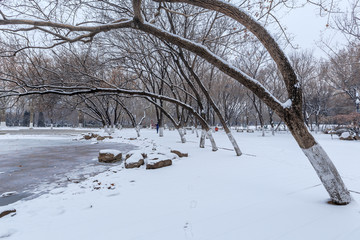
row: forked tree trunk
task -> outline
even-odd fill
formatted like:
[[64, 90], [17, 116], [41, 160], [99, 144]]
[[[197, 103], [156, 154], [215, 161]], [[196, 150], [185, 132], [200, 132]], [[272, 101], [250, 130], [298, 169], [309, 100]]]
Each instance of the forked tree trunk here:
[[211, 129], [208, 129], [207, 131], [204, 129], [203, 128], [201, 132], [200, 143], [200, 148], [204, 148], [205, 146], [205, 141], [206, 137], [208, 137], [210, 141], [212, 147], [212, 151], [217, 151], [218, 149], [218, 148], [214, 139], [211, 132]]
[[186, 143], [185, 132], [184, 134], [184, 129], [180, 127], [181, 128], [177, 128], [177, 130], [180, 136], [181, 140], [182, 143]]
[[325, 188], [330, 196], [333, 203], [336, 204], [343, 205], [347, 204], [351, 202], [351, 196], [342, 179], [336, 168], [332, 162], [329, 157], [320, 145], [316, 142], [314, 138], [308, 130], [305, 124], [301, 119], [294, 117], [290, 117], [291, 120], [286, 122], [287, 125], [290, 131], [296, 140], [298, 144], [312, 165]]
[[216, 143], [212, 135], [211, 130], [211, 129], [206, 132], [208, 133], [206, 133], [211, 143], [212, 149], [212, 151], [216, 151], [218, 150], [218, 146], [217, 148]]

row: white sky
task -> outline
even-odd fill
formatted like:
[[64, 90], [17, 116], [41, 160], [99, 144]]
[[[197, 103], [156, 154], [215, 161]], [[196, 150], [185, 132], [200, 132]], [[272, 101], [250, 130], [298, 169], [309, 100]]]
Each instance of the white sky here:
[[[328, 20], [328, 16], [322, 17], [319, 16], [319, 7], [308, 3], [303, 7], [292, 9], [290, 10], [284, 7], [272, 13], [278, 18], [283, 28], [286, 27], [286, 31], [292, 39], [292, 44], [298, 49], [294, 49], [289, 46], [284, 51], [288, 53], [299, 50], [307, 50], [312, 51], [316, 57], [327, 57], [327, 54], [319, 47], [321, 40], [325, 41], [330, 46], [336, 50], [345, 46], [347, 42], [344, 36], [338, 31], [331, 29], [331, 27], [326, 27]], [[323, 3], [329, 5], [333, 3], [332, 11], [339, 7], [344, 11], [352, 0], [324, 0]], [[292, 0], [298, 6], [308, 1], [306, 0]], [[243, 3], [245, 0], [231, 0], [235, 3]], [[267, 28], [270, 32], [274, 31], [275, 27], [272, 29], [268, 27]], [[291, 4], [293, 2], [288, 0], [287, 4]], [[335, 17], [335, 13], [330, 16]], [[322, 45], [324, 50], [327, 48]], [[318, 2], [317, 0], [313, 0], [313, 2]]]
[[[330, 27], [325, 27], [328, 22], [327, 17], [319, 17], [319, 11], [314, 5], [308, 5], [303, 8], [296, 9], [292, 10], [288, 14], [281, 18], [281, 21], [284, 26], [286, 26], [288, 33], [292, 34], [293, 38], [293, 44], [299, 47], [299, 50], [305, 49], [310, 50], [314, 52], [315, 56], [320, 57], [326, 57], [326, 53], [318, 47], [320, 42], [322, 39], [328, 43], [331, 47], [338, 48], [343, 48], [346, 44], [346, 40], [344, 36], [339, 32], [331, 29]], [[289, 49], [286, 49], [287, 53], [291, 51], [290, 47]]]

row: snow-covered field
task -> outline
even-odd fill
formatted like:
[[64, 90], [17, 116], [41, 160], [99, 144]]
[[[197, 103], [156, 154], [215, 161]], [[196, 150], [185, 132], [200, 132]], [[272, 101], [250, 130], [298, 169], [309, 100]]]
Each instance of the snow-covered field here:
[[336, 206], [328, 204], [328, 195], [322, 186], [310, 164], [291, 136], [286, 133], [263, 137], [258, 133], [233, 133], [245, 155], [236, 157], [225, 134], [221, 132], [213, 133], [220, 150], [213, 153], [209, 145], [204, 149], [198, 148], [198, 139], [190, 131], [186, 136], [188, 143], [182, 144], [176, 131], [165, 131], [165, 137], [161, 138], [156, 135], [155, 130], [141, 130], [142, 137], [136, 141], [127, 139], [136, 136], [135, 130], [127, 129], [115, 133], [118, 137], [108, 141], [115, 141], [134, 144], [141, 148], [169, 150], [174, 149], [189, 153], [189, 157], [175, 159], [172, 166], [154, 170], [147, 170], [143, 167], [136, 169], [124, 169], [122, 165], [115, 166], [110, 170], [79, 183], [71, 183], [67, 187], [54, 189], [49, 193], [32, 200], [19, 202], [0, 208], [0, 212], [14, 207], [17, 215], [0, 218], [0, 238], [11, 239], [53, 239], [88, 239], [141, 239], [145, 240], [206, 239], [220, 240], [235, 239], [292, 239], [333, 239], [356, 240], [360, 239], [360, 170], [360, 142], [350, 142], [333, 139], [328, 135], [316, 134], [315, 136], [325, 149], [338, 168], [347, 186], [352, 192], [353, 202], [346, 206]]

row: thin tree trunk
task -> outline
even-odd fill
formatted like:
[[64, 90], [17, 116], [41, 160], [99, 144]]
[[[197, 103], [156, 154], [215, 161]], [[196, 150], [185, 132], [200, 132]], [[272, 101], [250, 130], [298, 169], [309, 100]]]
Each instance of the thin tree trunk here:
[[30, 109], [30, 122], [29, 127], [31, 130], [34, 126], [34, 111], [32, 107]]
[[79, 110], [78, 113], [78, 126], [79, 128], [83, 128], [84, 126], [83, 127], [84, 119], [84, 113], [83, 112]]
[[0, 112], [0, 127], [6, 127], [6, 114], [5, 109], [1, 109]]
[[206, 131], [203, 129], [202, 128], [200, 139], [200, 146], [199, 144], [200, 148], [205, 148], [205, 143]]

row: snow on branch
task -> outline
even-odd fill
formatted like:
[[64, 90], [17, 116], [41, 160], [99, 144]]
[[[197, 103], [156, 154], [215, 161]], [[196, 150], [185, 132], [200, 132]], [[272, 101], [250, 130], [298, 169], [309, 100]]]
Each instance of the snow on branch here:
[[284, 109], [281, 102], [275, 97], [257, 80], [252, 78], [239, 69], [235, 67], [231, 64], [213, 53], [206, 47], [193, 41], [187, 39], [180, 36], [161, 29], [151, 24], [145, 22], [143, 23], [137, 23], [136, 28], [149, 33], [174, 44], [190, 51], [200, 56], [206, 60], [210, 63], [219, 68], [221, 71], [230, 76], [248, 88], [252, 91], [260, 98], [269, 105], [274, 107], [280, 114]]
[[298, 81], [295, 73], [288, 59], [285, 54], [270, 33], [256, 20], [236, 6], [227, 2], [220, 0], [155, 0], [153, 1], [160, 2], [185, 3], [222, 13], [227, 16], [235, 20], [247, 28], [251, 32], [255, 35], [264, 46], [272, 57], [276, 63], [283, 77], [290, 99], [292, 99], [293, 103], [298, 105], [302, 102], [299, 96], [301, 93], [301, 89], [297, 88], [294, 88]]

